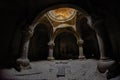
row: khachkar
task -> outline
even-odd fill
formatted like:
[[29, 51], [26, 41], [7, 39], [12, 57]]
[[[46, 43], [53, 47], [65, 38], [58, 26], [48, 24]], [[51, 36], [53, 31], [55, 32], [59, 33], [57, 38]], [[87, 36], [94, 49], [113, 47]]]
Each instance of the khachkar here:
[[21, 70], [28, 69], [32, 68], [30, 66], [30, 62], [28, 58], [28, 52], [30, 39], [33, 35], [33, 31], [30, 27], [25, 31], [23, 31], [22, 35], [23, 33], [22, 38], [22, 40], [20, 50], [20, 56], [21, 54], [20, 58], [18, 58], [16, 62], [17, 62], [18, 68]]

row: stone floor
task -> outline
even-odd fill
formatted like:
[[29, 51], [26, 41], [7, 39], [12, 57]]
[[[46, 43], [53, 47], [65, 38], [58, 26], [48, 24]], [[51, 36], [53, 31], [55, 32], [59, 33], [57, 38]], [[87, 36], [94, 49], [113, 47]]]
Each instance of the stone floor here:
[[[99, 73], [96, 68], [97, 60], [88, 59], [86, 60], [59, 60], [49, 61], [45, 61], [31, 62], [31, 65], [32, 69], [26, 70], [20, 71], [22, 72], [17, 72], [14, 68], [8, 69], [4, 69], [0, 70], [1, 75], [4, 76], [3, 80], [107, 80], [104, 72], [104, 74]], [[120, 78], [118, 79], [110, 79], [113, 80], [120, 80]]]

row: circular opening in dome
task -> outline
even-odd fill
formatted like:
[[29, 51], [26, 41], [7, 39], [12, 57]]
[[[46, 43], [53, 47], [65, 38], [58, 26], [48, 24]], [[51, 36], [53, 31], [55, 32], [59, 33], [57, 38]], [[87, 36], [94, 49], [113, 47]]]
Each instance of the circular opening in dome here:
[[52, 10], [48, 11], [48, 16], [53, 20], [59, 22], [64, 22], [70, 20], [74, 17], [75, 17], [76, 13], [76, 10], [72, 8], [59, 8]]

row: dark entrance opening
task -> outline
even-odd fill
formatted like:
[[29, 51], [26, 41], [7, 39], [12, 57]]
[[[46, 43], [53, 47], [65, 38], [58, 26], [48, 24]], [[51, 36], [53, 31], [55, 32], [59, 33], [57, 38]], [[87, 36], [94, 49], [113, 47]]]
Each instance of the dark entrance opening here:
[[28, 52], [29, 56], [29, 59], [33, 61], [40, 60], [46, 60], [48, 56], [48, 47], [49, 37], [48, 32], [49, 34], [48, 27], [47, 29], [46, 25], [40, 24], [38, 24], [35, 29], [34, 32], [34, 34], [31, 40], [30, 39], [29, 53]]
[[64, 32], [60, 34], [56, 37], [55, 41], [54, 54], [55, 59], [65, 59], [63, 60], [68, 59], [77, 59], [78, 57], [79, 52], [78, 54], [78, 48], [77, 41], [74, 35], [70, 33]]

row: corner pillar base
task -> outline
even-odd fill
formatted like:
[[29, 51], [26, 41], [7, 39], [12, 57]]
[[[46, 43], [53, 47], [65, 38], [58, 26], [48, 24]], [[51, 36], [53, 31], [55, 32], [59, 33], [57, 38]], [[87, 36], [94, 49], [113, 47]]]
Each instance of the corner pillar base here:
[[46, 59], [51, 60], [55, 60], [55, 58], [53, 57], [49, 57]]
[[100, 57], [100, 60], [107, 60], [107, 58], [105, 57]]
[[85, 56], [80, 56], [77, 58], [81, 59], [85, 59]]
[[31, 69], [30, 63], [29, 59], [25, 59], [19, 58], [19, 60], [18, 58], [16, 62], [17, 64], [17, 69], [19, 69], [19, 71], [29, 69]]
[[111, 68], [111, 66], [115, 64], [115, 61], [113, 60], [99, 60], [97, 64], [97, 68], [99, 72], [104, 73], [109, 69]]

